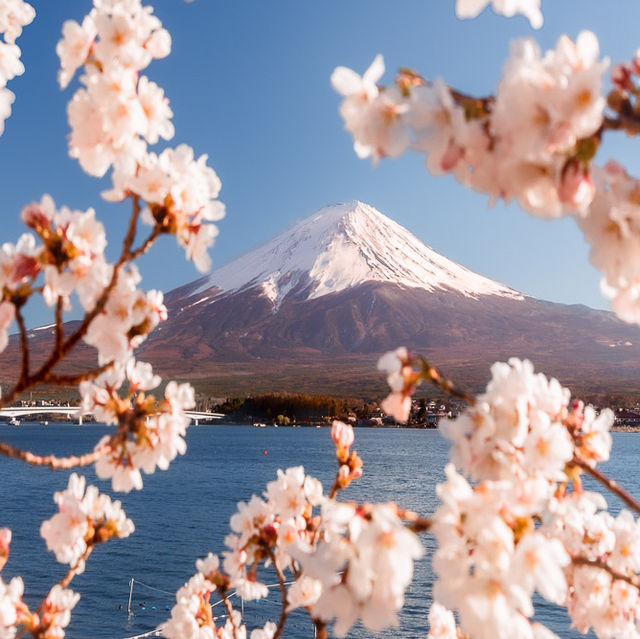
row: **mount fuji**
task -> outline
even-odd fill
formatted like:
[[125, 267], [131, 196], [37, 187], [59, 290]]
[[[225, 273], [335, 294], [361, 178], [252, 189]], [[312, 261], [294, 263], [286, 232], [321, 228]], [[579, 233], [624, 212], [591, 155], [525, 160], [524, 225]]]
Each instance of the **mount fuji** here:
[[210, 392], [222, 393], [273, 390], [381, 394], [385, 389], [375, 365], [381, 352], [403, 345], [422, 353], [460, 382], [477, 390], [488, 380], [490, 363], [513, 356], [530, 358], [539, 369], [587, 392], [636, 389], [640, 378], [640, 329], [619, 322], [612, 313], [541, 301], [471, 271], [438, 254], [397, 223], [365, 203], [354, 201], [324, 208], [264, 244], [218, 268], [209, 275], [165, 294], [170, 316], [142, 347], [139, 357], [151, 361], [162, 373], [200, 380]]
[[[466, 296], [495, 295], [523, 300], [522, 295], [505, 286], [476, 274], [445, 258], [428, 247], [405, 229], [372, 207], [357, 200], [322, 209], [260, 247], [218, 269], [202, 280], [192, 295], [215, 288], [228, 293], [258, 287], [273, 304], [275, 312], [290, 292], [298, 299], [310, 300], [358, 286], [367, 282], [387, 283], [429, 291], [444, 290], [459, 292]], [[201, 302], [213, 302], [212, 298], [202, 298]]]
[[[158, 327], [136, 353], [139, 359], [151, 362], [162, 377], [188, 379], [202, 392], [215, 396], [284, 390], [381, 398], [386, 392], [383, 376], [375, 369], [378, 357], [387, 350], [403, 345], [424, 355], [467, 390], [478, 391], [487, 383], [491, 363], [514, 356], [531, 359], [536, 367], [594, 402], [601, 394], [640, 392], [640, 328], [621, 323], [612, 313], [538, 300], [473, 272], [443, 257], [375, 208], [355, 201], [324, 208], [257, 248], [214, 270], [207, 276], [164, 294], [170, 318]], [[51, 327], [34, 331], [33, 358], [48, 351], [54, 335]], [[93, 349], [83, 346], [67, 367], [75, 373], [96, 361]], [[20, 359], [16, 338], [2, 356], [4, 371], [17, 370]]]

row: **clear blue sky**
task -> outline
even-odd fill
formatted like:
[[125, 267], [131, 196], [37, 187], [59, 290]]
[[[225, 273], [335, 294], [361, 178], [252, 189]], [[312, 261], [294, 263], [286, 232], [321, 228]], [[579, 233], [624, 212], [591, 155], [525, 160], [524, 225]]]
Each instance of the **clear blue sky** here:
[[[159, 0], [151, 3], [174, 39], [171, 57], [151, 64], [148, 74], [164, 88], [175, 114], [176, 135], [171, 145], [187, 142], [200, 154], [207, 153], [223, 184], [221, 198], [228, 207], [213, 254], [214, 267], [261, 243], [300, 218], [329, 203], [358, 198], [377, 207], [442, 254], [478, 272], [542, 299], [607, 308], [598, 288], [599, 274], [588, 264], [587, 247], [571, 220], [550, 223], [534, 219], [515, 206], [488, 207], [487, 198], [462, 189], [452, 178], [431, 178], [417, 154], [381, 162], [377, 168], [357, 158], [337, 112], [339, 97], [330, 89], [329, 77], [335, 65], [347, 65], [362, 73], [377, 53], [385, 54], [389, 83], [396, 68], [408, 65], [430, 78], [437, 76], [465, 91], [486, 95], [495, 89], [512, 37], [535, 36], [544, 48], [552, 47], [563, 32], [574, 38], [581, 29], [592, 29], [599, 35], [602, 52], [614, 62], [629, 59], [640, 44], [640, 3], [636, 0], [617, 0], [614, 11], [600, 0], [543, 0], [545, 26], [536, 33], [522, 16], [509, 20], [486, 11], [475, 21], [456, 21], [453, 0], [197, 0], [190, 4], [177, 0]], [[128, 211], [101, 200], [99, 193], [109, 183], [86, 176], [67, 154], [66, 106], [76, 84], [63, 93], [57, 88], [55, 47], [65, 18], [80, 19], [92, 6], [88, 0], [61, 1], [32, 0], [38, 15], [18, 41], [27, 71], [8, 85], [18, 95], [0, 143], [2, 202], [2, 241], [14, 242], [22, 231], [18, 216], [21, 206], [48, 191], [58, 203], [81, 209], [93, 206], [107, 226], [112, 257], [115, 253]], [[172, 240], [164, 239], [141, 265], [145, 287], [168, 290], [199, 277]], [[599, 158], [617, 157], [639, 176], [638, 145], [620, 136], [606, 144]], [[48, 323], [48, 315], [36, 307], [29, 315], [30, 324]]]

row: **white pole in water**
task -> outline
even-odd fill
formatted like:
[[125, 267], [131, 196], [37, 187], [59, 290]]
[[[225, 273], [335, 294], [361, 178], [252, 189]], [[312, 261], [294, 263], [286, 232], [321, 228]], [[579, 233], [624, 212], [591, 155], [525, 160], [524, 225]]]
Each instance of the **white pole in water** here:
[[128, 605], [127, 609], [128, 615], [132, 614], [131, 610], [131, 606], [132, 592], [134, 580], [132, 577], [130, 580], [130, 587], [129, 592]]

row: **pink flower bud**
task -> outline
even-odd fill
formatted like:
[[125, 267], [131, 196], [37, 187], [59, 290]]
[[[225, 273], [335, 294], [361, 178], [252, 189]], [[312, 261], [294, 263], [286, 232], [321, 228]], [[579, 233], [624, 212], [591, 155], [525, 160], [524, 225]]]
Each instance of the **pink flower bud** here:
[[631, 77], [631, 69], [629, 65], [619, 64], [613, 68], [611, 75], [612, 82], [620, 91], [627, 91], [633, 89], [633, 83]]
[[571, 161], [566, 164], [562, 174], [560, 185], [558, 191], [560, 200], [571, 208], [578, 211], [584, 211], [591, 203], [595, 194], [595, 187], [587, 171], [576, 161]]
[[0, 528], [0, 557], [8, 557], [9, 553], [11, 538], [12, 540], [12, 533], [9, 528], [3, 527], [5, 528]]
[[451, 140], [447, 149], [441, 158], [440, 163], [441, 169], [446, 172], [453, 170], [464, 155], [464, 148], [457, 144]]
[[621, 177], [625, 176], [625, 171], [623, 166], [619, 163], [614, 160], [609, 160], [604, 167], [608, 178]]
[[21, 213], [21, 217], [24, 223], [30, 228], [39, 231], [50, 228], [51, 224], [50, 215], [42, 207], [39, 203], [34, 203], [24, 207]]
[[584, 401], [576, 399], [571, 402], [571, 411], [574, 416], [578, 418], [580, 426], [583, 424], [584, 418]]
[[336, 445], [348, 448], [354, 443], [354, 434], [352, 426], [337, 420], [334, 420], [332, 425], [331, 436]]
[[26, 277], [35, 276], [41, 268], [34, 257], [19, 253], [14, 256], [11, 266], [11, 279], [13, 282], [17, 282]]

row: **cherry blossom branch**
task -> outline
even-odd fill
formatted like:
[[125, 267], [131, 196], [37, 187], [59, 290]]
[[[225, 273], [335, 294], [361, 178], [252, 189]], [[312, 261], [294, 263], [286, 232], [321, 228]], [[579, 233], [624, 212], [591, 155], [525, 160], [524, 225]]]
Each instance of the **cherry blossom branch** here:
[[162, 227], [160, 225], [156, 225], [153, 230], [149, 237], [145, 240], [141, 246], [134, 250], [129, 252], [129, 261], [132, 261], [140, 257], [146, 253], [153, 244], [158, 237], [163, 233]]
[[[17, 304], [16, 319], [20, 329], [22, 356], [22, 370], [19, 380], [11, 391], [0, 400], [0, 407], [6, 407], [27, 389], [39, 383], [49, 382], [60, 384], [67, 382], [74, 384], [95, 377], [112, 365], [111, 363], [78, 376], [52, 376], [51, 371], [72, 349], [86, 333], [91, 323], [104, 308], [117, 283], [119, 274], [124, 265], [133, 259], [131, 250], [141, 209], [138, 196], [132, 196], [133, 208], [119, 261], [115, 266], [110, 281], [91, 311], [86, 314], [80, 327], [64, 342], [62, 322], [63, 299], [59, 296], [56, 307], [56, 341], [53, 351], [47, 360], [34, 375], [29, 375], [29, 349], [24, 320]], [[25, 461], [30, 464], [38, 466], [45, 465], [53, 469], [60, 469], [91, 464], [111, 449], [109, 445], [85, 455], [60, 458], [52, 455], [42, 456], [18, 449], [0, 441], [0, 454]], [[152, 234], [136, 253], [148, 249], [157, 236], [156, 228]]]
[[282, 571], [278, 564], [273, 550], [269, 547], [269, 556], [273, 564], [277, 576], [280, 589], [282, 606], [280, 618], [275, 632], [272, 639], [278, 639], [281, 637], [284, 626], [288, 617], [287, 606], [288, 602], [287, 598], [286, 585], [285, 587], [286, 580]]
[[312, 617], [315, 627], [315, 639], [327, 639], [326, 622], [313, 618]]
[[[140, 205], [138, 196], [132, 196], [133, 207], [129, 222], [128, 230], [124, 240], [120, 258], [114, 267], [111, 279], [96, 302], [93, 309], [86, 313], [79, 328], [65, 341], [60, 344], [60, 333], [58, 329], [59, 312], [56, 308], [56, 345], [49, 357], [34, 375], [22, 376], [12, 390], [0, 400], [0, 408], [8, 406], [12, 402], [27, 389], [47, 379], [52, 370], [61, 360], [65, 358], [74, 347], [86, 334], [92, 322], [104, 309], [112, 292], [117, 284], [120, 271], [130, 259], [130, 253], [133, 242], [140, 213]], [[21, 328], [23, 355], [25, 351], [26, 329]], [[16, 316], [20, 325], [20, 315], [17, 311]]]
[[26, 451], [22, 450], [0, 441], [0, 454], [4, 455], [11, 458], [19, 459], [33, 466], [46, 466], [52, 469], [61, 470], [90, 465], [96, 461], [102, 456], [112, 451], [112, 442], [110, 441], [104, 445], [97, 449], [89, 453], [80, 456], [60, 457], [53, 455], [42, 456]]
[[611, 492], [617, 496], [628, 506], [637, 513], [640, 513], [640, 503], [629, 493], [618, 485], [616, 481], [608, 477], [598, 469], [590, 465], [585, 461], [574, 455], [571, 463], [580, 468], [585, 472], [605, 486]]
[[80, 326], [64, 343], [58, 359], [51, 358], [38, 372], [47, 372], [53, 368], [61, 358], [65, 357], [71, 350], [86, 334], [92, 322], [104, 309], [109, 299], [112, 292], [117, 284], [119, 275], [122, 269], [130, 259], [130, 255], [131, 247], [135, 238], [136, 229], [141, 209], [138, 196], [132, 196], [132, 213], [129, 222], [128, 230], [124, 240], [120, 258], [114, 267], [112, 276], [110, 281], [97, 301], [93, 309], [86, 314]]
[[475, 398], [458, 389], [451, 380], [442, 376], [436, 367], [430, 364], [428, 360], [423, 356], [419, 356], [419, 360], [421, 364], [421, 378], [431, 383], [449, 395], [457, 398], [472, 406], [475, 404]]
[[59, 386], [68, 386], [77, 385], [84, 381], [92, 380], [108, 370], [114, 365], [114, 361], [107, 362], [108, 363], [82, 374], [76, 375], [48, 375], [41, 381]]
[[398, 508], [398, 516], [403, 519], [409, 522], [408, 529], [415, 533], [417, 533], [429, 531], [433, 523], [431, 519], [425, 518], [410, 510], [401, 508]]
[[578, 566], [586, 566], [598, 568], [603, 570], [610, 574], [613, 579], [623, 581], [637, 588], [640, 588], [640, 578], [635, 575], [627, 575], [619, 572], [610, 567], [606, 562], [599, 559], [592, 560], [582, 556], [572, 556], [571, 559], [572, 563]]
[[78, 560], [73, 567], [70, 568], [67, 573], [58, 583], [59, 586], [63, 588], [67, 587], [71, 582], [91, 554], [95, 545], [89, 544], [83, 554]]
[[[595, 135], [599, 139], [605, 131], [618, 131], [623, 130], [629, 135], [640, 135], [640, 114], [634, 108], [629, 98], [617, 90], [613, 90], [607, 98], [607, 105], [618, 117], [604, 116], [601, 127]], [[497, 98], [493, 95], [477, 97], [459, 90], [454, 87], [447, 85], [448, 90], [456, 103], [463, 107], [466, 111], [476, 115], [490, 113]], [[413, 70], [400, 67], [397, 82], [403, 88], [409, 80], [409, 85], [416, 85], [423, 84], [431, 87], [433, 83], [426, 80]]]
[[[0, 408], [8, 406], [28, 388], [51, 379], [50, 373], [57, 364], [68, 355], [75, 346], [86, 334], [92, 322], [104, 309], [117, 283], [120, 272], [128, 262], [145, 252], [160, 234], [155, 228], [151, 235], [139, 249], [132, 253], [131, 248], [135, 239], [137, 224], [141, 211], [140, 202], [138, 196], [132, 195], [132, 213], [130, 217], [127, 233], [124, 239], [120, 258], [114, 267], [111, 279], [96, 302], [93, 309], [85, 314], [81, 324], [76, 331], [60, 344], [61, 329], [58, 329], [59, 315], [58, 307], [56, 311], [56, 346], [49, 357], [36, 373], [32, 375], [21, 376], [15, 387], [0, 399]], [[23, 357], [23, 368], [25, 347], [28, 353], [28, 343], [26, 339], [26, 328], [21, 328]], [[16, 315], [19, 325], [21, 321], [19, 311]]]
[[636, 135], [640, 134], [640, 115], [635, 110], [629, 99], [617, 91], [612, 91], [607, 98], [608, 106], [617, 114], [618, 118], [605, 117], [601, 128], [603, 131], [610, 130], [623, 130], [629, 135]]
[[237, 631], [238, 629], [234, 619], [233, 608], [227, 596], [225, 591], [225, 594], [221, 594], [222, 598], [223, 604], [227, 612], [227, 615], [233, 629], [233, 635], [234, 639], [238, 639]]

